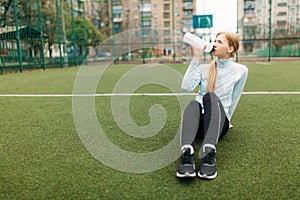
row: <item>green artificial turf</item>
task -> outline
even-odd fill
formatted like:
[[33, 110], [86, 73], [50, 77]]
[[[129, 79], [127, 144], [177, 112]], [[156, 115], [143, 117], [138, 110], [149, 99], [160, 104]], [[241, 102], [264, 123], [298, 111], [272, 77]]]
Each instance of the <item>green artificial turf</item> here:
[[[300, 170], [300, 133], [298, 129], [300, 122], [300, 95], [242, 95], [241, 100], [234, 114], [232, 121], [234, 127], [218, 145], [217, 154], [218, 176], [215, 180], [206, 181], [196, 178], [188, 180], [180, 180], [175, 177], [178, 160], [161, 169], [145, 173], [131, 173], [119, 171], [103, 164], [92, 156], [81, 141], [75, 127], [72, 110], [72, 97], [0, 97], [0, 199], [227, 199], [299, 199], [300, 191], [300, 179], [298, 175]], [[129, 136], [116, 124], [111, 111], [111, 97], [95, 97], [96, 116], [107, 136], [114, 144], [127, 151], [143, 153], [155, 151], [168, 144], [174, 137], [180, 126], [181, 115], [178, 100], [173, 96], [135, 96], [130, 98], [130, 114], [134, 122], [140, 126], [146, 126], [151, 122], [148, 113], [150, 107], [155, 104], [159, 104], [164, 107], [167, 115], [164, 127], [157, 135], [146, 139]], [[8, 74], [0, 76], [0, 94], [71, 94], [73, 90], [73, 85], [78, 68], [64, 68], [52, 70], [27, 72], [20, 74]], [[299, 92], [300, 84], [298, 80], [300, 72], [299, 62], [276, 62], [269, 65], [258, 63], [245, 63], [249, 69], [249, 77], [244, 91], [282, 91]], [[113, 86], [120, 77], [134, 67], [129, 65], [118, 65], [109, 68], [104, 74], [97, 89], [97, 93], [109, 93], [113, 92]], [[151, 84], [137, 89], [136, 93], [151, 92], [170, 92], [167, 88]], [[170, 65], [183, 74], [187, 65]], [[200, 149], [200, 140], [196, 145], [196, 149]], [[186, 98], [194, 99], [193, 95]], [[198, 157], [195, 162], [200, 163]], [[136, 160], [127, 160], [128, 163]], [[121, 99], [126, 97], [117, 97]]]

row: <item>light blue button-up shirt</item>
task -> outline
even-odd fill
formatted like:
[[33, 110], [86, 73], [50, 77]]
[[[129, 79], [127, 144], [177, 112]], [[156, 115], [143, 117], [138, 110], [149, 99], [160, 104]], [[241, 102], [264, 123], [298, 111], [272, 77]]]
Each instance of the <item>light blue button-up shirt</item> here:
[[[247, 67], [241, 64], [234, 62], [231, 58], [227, 60], [218, 59], [216, 60], [217, 64], [218, 76], [217, 74], [216, 88], [215, 92], [221, 101], [228, 119], [230, 121], [234, 111], [237, 105], [241, 95], [247, 79], [248, 71]], [[203, 109], [202, 112], [204, 112], [203, 100], [202, 99], [207, 92], [206, 85], [207, 87], [207, 76], [210, 64], [201, 64], [200, 66], [198, 61], [192, 60], [184, 76], [181, 87], [185, 90], [191, 92], [199, 85], [200, 87], [196, 97], [196, 100], [201, 104]]]

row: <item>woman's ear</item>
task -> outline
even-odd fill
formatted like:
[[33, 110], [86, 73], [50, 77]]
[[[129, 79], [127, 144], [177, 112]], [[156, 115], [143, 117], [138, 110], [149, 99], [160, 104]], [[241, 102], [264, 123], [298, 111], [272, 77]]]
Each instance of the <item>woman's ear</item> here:
[[228, 53], [230, 54], [234, 51], [234, 47], [232, 46], [231, 45], [228, 49]]

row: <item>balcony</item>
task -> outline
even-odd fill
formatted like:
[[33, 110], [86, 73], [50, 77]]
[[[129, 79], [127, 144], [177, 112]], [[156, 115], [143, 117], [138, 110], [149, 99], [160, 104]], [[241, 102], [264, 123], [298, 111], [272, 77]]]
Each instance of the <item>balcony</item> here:
[[256, 19], [257, 18], [252, 18], [246, 17], [245, 19], [244, 17], [243, 26], [246, 27], [254, 27], [258, 25]]
[[113, 6], [113, 12], [112, 10], [113, 14], [122, 14], [122, 6], [118, 5], [119, 6]]
[[193, 2], [184, 2], [183, 6], [183, 10], [193, 10], [194, 9], [193, 4]]
[[245, 17], [255, 17], [256, 15], [255, 16], [255, 11], [253, 10], [244, 10], [244, 13]]
[[151, 21], [144, 21], [140, 24], [144, 27], [151, 27]]
[[276, 21], [277, 26], [283, 27], [284, 25], [284, 28], [287, 24], [287, 21], [285, 20], [277, 20], [277, 23]]
[[122, 22], [123, 21], [122, 17], [115, 17], [117, 18], [113, 18], [113, 20], [115, 23]]
[[150, 17], [142, 17], [142, 19], [140, 20], [147, 21], [151, 21], [152, 18]]
[[122, 30], [122, 27], [118, 26], [115, 26], [114, 29], [117, 33], [118, 32]]
[[279, 7], [287, 7], [289, 5], [285, 2], [280, 2], [276, 5]]
[[244, 10], [254, 10], [255, 8], [255, 1], [245, 1], [244, 8]]
[[247, 22], [249, 23], [244, 23], [244, 27], [255, 27], [258, 25], [254, 22]]
[[183, 6], [183, 10], [193, 10], [194, 9], [193, 6]]
[[192, 19], [193, 15], [185, 15], [184, 17], [183, 15], [183, 20], [190, 19]]
[[149, 3], [143, 3], [145, 4], [140, 4], [140, 12], [150, 12], [151, 10], [151, 4]]
[[118, 5], [122, 4], [122, 0], [113, 0], [112, 3], [114, 5]]

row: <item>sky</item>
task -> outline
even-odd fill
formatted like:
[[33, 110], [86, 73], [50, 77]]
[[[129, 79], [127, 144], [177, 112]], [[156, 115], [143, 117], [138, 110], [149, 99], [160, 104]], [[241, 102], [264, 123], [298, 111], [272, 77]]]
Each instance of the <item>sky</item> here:
[[236, 32], [237, 22], [237, 0], [196, 0], [197, 2], [197, 8], [196, 13], [197, 15], [208, 14], [212, 14], [213, 16], [213, 27], [211, 30], [213, 34], [214, 34], [220, 31], [225, 31]]

